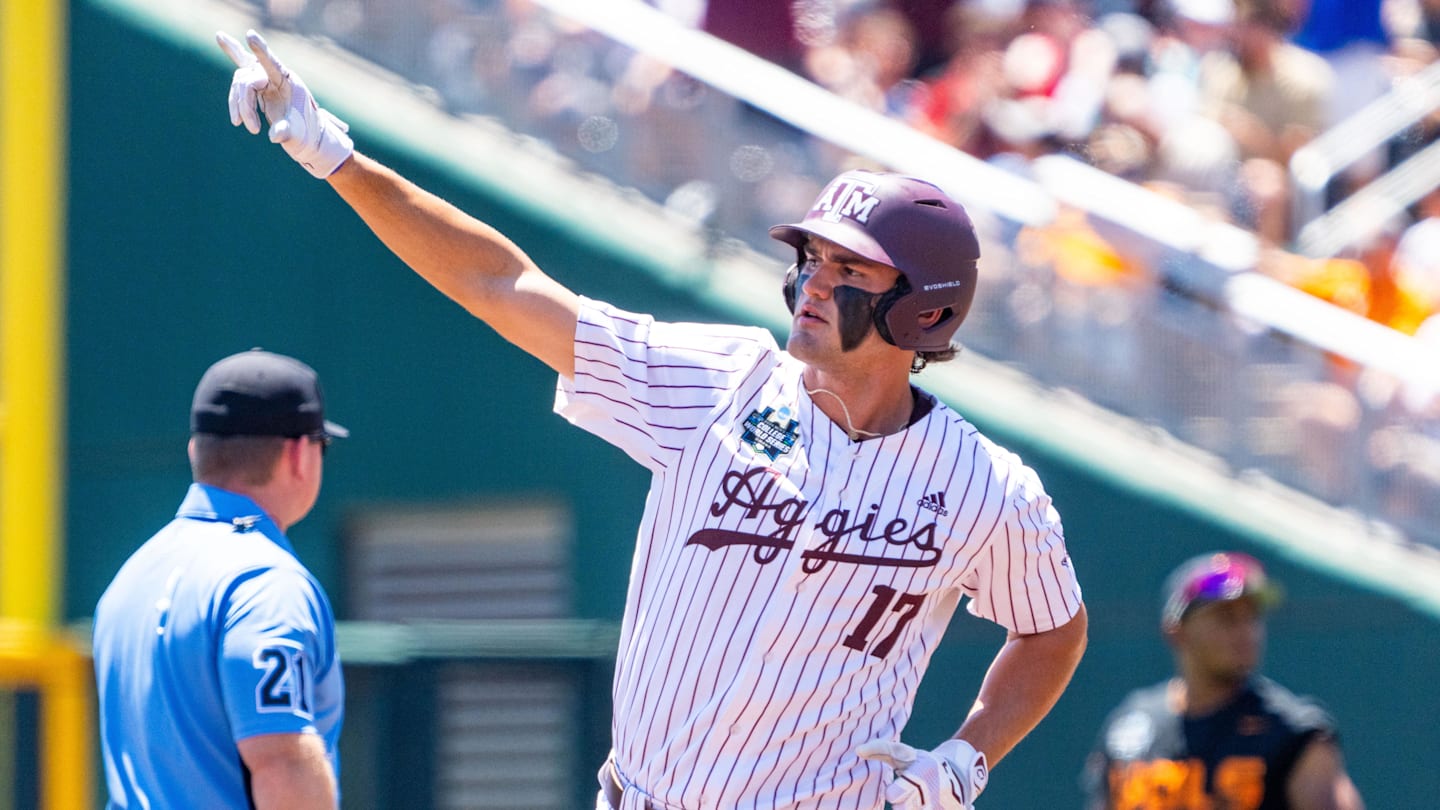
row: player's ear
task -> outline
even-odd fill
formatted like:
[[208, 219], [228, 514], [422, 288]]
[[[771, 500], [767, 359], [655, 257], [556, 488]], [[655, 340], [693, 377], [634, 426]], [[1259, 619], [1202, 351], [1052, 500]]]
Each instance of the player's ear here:
[[308, 446], [311, 441], [306, 437], [302, 436], [294, 438], [285, 438], [280, 464], [284, 465], [291, 479], [302, 479], [307, 477], [307, 473], [312, 474], [309, 468], [312, 464]]

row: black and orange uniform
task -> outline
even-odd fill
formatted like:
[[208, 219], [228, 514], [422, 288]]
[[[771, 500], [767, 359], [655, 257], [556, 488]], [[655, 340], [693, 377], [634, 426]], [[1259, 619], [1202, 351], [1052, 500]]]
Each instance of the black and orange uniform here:
[[1108, 717], [1084, 774], [1090, 810], [1282, 810], [1289, 807], [1285, 785], [1303, 749], [1317, 739], [1335, 740], [1334, 722], [1323, 707], [1257, 675], [1225, 706], [1206, 716], [1186, 717], [1176, 713], [1169, 699], [1169, 681], [1132, 692]]

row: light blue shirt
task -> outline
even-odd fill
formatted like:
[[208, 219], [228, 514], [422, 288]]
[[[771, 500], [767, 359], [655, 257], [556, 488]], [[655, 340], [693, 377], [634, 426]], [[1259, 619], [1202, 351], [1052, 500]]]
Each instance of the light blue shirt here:
[[129, 557], [97, 604], [93, 641], [102, 749], [111, 808], [249, 808], [248, 777], [235, 743], [263, 733], [311, 733], [321, 735], [338, 783], [338, 740], [342, 723], [344, 686], [334, 639], [334, 615], [324, 590], [297, 558], [283, 533], [250, 498], [206, 485], [193, 484], [173, 521]]

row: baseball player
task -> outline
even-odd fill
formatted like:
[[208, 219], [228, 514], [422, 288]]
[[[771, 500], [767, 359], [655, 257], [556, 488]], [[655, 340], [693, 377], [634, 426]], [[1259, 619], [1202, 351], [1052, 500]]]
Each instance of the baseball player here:
[[1213, 552], [1189, 559], [1168, 577], [1160, 626], [1176, 657], [1177, 677], [1131, 693], [1107, 719], [1085, 772], [1091, 810], [1149, 810], [1162, 807], [1179, 810], [1363, 810], [1363, 802], [1344, 767], [1333, 720], [1319, 705], [1256, 673], [1263, 650], [1266, 611], [1279, 600], [1279, 590], [1255, 558], [1235, 552]]
[[348, 431], [323, 418], [323, 397], [315, 371], [294, 358], [256, 350], [224, 358], [205, 371], [193, 395], [189, 452], [195, 479], [173, 520], [132, 554], [105, 591], [96, 608], [93, 640], [102, 751], [111, 808], [317, 809], [338, 807], [338, 740], [342, 721], [343, 681], [334, 639], [334, 617], [324, 590], [299, 561], [284, 531], [308, 514], [320, 492], [325, 446]]
[[[891, 174], [848, 172], [831, 182], [802, 221], [771, 230], [798, 254], [782, 289], [794, 317], [785, 351], [759, 328], [668, 323], [579, 296], [547, 276], [507, 238], [354, 150], [343, 123], [317, 105], [300, 79], [282, 66], [259, 35], [250, 31], [246, 47], [221, 33], [219, 43], [238, 65], [230, 93], [231, 122], [258, 134], [265, 114], [271, 139], [335, 190], [394, 252], [447, 296], [559, 373], [555, 410], [571, 422], [608, 440], [653, 473], [632, 567], [613, 688], [613, 751], [600, 771], [599, 809], [803, 808], [971, 808], [997, 763], [1045, 716], [1067, 685], [1085, 645], [1086, 616], [1057, 515], [1035, 474], [938, 400], [910, 384], [911, 370], [952, 356], [951, 339], [967, 312], [975, 289], [978, 244], [962, 208], [931, 183]], [[969, 611], [1010, 631], [957, 735], [932, 751], [912, 748], [899, 740], [928, 661], [962, 597]]]

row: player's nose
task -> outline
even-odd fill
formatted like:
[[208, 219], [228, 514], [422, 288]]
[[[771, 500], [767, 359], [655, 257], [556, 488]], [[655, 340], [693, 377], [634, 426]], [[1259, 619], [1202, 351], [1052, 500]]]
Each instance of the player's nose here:
[[808, 296], [812, 298], [826, 298], [830, 296], [837, 282], [838, 277], [835, 265], [814, 260], [808, 267], [808, 272], [802, 274], [801, 289]]

